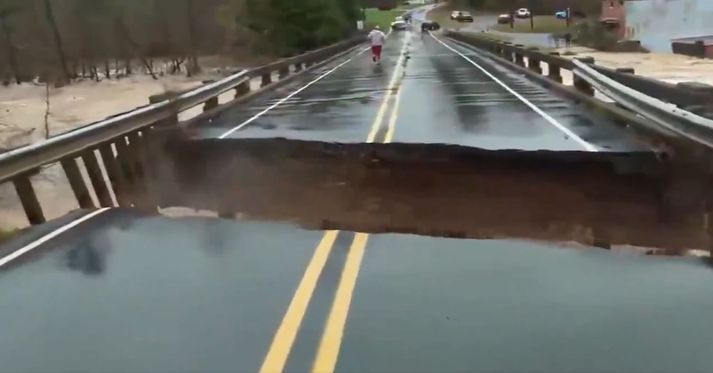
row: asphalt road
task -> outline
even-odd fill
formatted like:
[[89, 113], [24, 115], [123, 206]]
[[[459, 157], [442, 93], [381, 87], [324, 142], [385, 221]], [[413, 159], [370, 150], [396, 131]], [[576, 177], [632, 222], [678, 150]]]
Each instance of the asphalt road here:
[[[36, 253], [0, 270], [0, 315], [4, 323], [0, 339], [0, 372], [197, 372], [250, 372], [259, 370], [265, 360], [277, 330], [287, 325], [280, 338], [292, 352], [282, 356], [284, 371], [310, 371], [318, 353], [320, 363], [335, 358], [336, 371], [477, 371], [482, 372], [711, 371], [710, 347], [713, 342], [713, 326], [706, 321], [713, 302], [713, 276], [708, 266], [693, 259], [655, 258], [593, 250], [583, 251], [551, 247], [533, 242], [442, 239], [390, 234], [366, 236], [347, 232], [309, 232], [284, 224], [192, 218], [142, 217], [126, 211], [111, 211], [55, 240], [52, 249]], [[306, 294], [301, 284], [312, 276], [315, 285]], [[343, 342], [333, 334], [344, 326]], [[354, 257], [361, 251], [364, 259], [356, 265]], [[272, 352], [270, 361], [279, 361], [281, 354]], [[319, 244], [331, 235], [330, 247]]]
[[[385, 99], [390, 101], [389, 110], [397, 110], [393, 142], [455, 144], [492, 149], [631, 151], [644, 149], [608, 118], [586, 110], [571, 100], [555, 95], [521, 75], [499, 66], [478, 51], [446, 42], [448, 46], [428, 34], [401, 32], [390, 35], [381, 64], [374, 64], [368, 52], [353, 53], [348, 64], [342, 59], [315, 71], [292, 83], [247, 105], [225, 112], [204, 129], [202, 135], [206, 137], [257, 138], [281, 138], [353, 143], [366, 141], [373, 127], [373, 123]], [[319, 77], [323, 77], [270, 111], [260, 114], [289, 94]]]
[[[148, 217], [124, 210], [110, 210], [43, 243], [36, 240], [67, 222], [61, 221], [31, 230], [19, 240], [0, 247], [0, 372], [180, 372], [381, 371], [580, 372], [603, 371], [712, 371], [713, 326], [706, 321], [713, 302], [713, 275], [706, 263], [693, 259], [648, 257], [597, 250], [573, 250], [540, 243], [506, 240], [461, 240], [402, 235], [307, 231], [288, 224], [215, 219]], [[589, 113], [564, 98], [554, 96], [519, 76], [496, 66], [486, 56], [422, 34], [392, 34], [382, 64], [374, 64], [367, 54], [352, 54], [305, 76], [204, 126], [203, 136], [245, 138], [276, 137], [343, 142], [382, 142], [447, 143], [490, 148], [620, 151], [643, 149], [606, 119]], [[6, 255], [19, 251], [28, 253], [8, 261]]]

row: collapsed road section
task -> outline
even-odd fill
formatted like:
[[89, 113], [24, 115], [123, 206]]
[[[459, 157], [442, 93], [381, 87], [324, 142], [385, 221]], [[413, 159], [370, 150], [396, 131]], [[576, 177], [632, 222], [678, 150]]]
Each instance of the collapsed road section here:
[[161, 206], [178, 206], [219, 211], [225, 216], [233, 216], [238, 213], [261, 219], [291, 221], [311, 229], [338, 229], [373, 233], [390, 232], [483, 239], [510, 238], [574, 242], [597, 246], [629, 245], [661, 249], [672, 254], [688, 249], [707, 249], [710, 244], [707, 207], [709, 198], [702, 178], [686, 177], [685, 167], [661, 160], [651, 152], [616, 153], [486, 150], [450, 145], [390, 144], [342, 144], [275, 139], [253, 140], [227, 140], [178, 141], [167, 147], [163, 164], [150, 184]]

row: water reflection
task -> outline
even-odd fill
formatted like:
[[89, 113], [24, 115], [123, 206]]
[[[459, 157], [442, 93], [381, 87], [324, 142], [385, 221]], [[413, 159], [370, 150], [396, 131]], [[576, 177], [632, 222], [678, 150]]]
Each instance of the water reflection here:
[[[66, 265], [69, 269], [80, 272], [88, 276], [98, 276], [104, 273], [107, 267], [107, 255], [110, 249], [111, 244], [106, 233], [102, 232], [87, 237], [79, 242], [75, 248], [67, 252], [65, 260]], [[123, 228], [130, 229], [130, 224]]]

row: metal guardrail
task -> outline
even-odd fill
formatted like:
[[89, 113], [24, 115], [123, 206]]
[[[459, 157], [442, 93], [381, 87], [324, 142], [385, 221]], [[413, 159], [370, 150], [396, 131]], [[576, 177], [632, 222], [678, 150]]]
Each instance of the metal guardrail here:
[[[249, 70], [245, 70], [216, 82], [207, 84], [169, 99], [87, 125], [39, 143], [22, 147], [0, 154], [0, 184], [12, 181], [30, 223], [34, 225], [45, 222], [45, 217], [33, 187], [30, 177], [44, 166], [60, 162], [81, 208], [95, 208], [94, 203], [77, 162], [78, 157], [82, 160], [99, 204], [103, 207], [114, 207], [110, 189], [113, 193], [119, 206], [149, 206], [150, 202], [146, 200], [145, 185], [141, 185], [142, 177], [151, 171], [146, 166], [155, 148], [156, 129], [175, 127], [178, 122], [178, 113], [202, 105], [204, 113], [219, 107], [218, 96], [235, 89], [235, 99], [250, 93], [250, 80], [261, 77], [261, 87], [266, 87], [273, 83], [273, 73], [277, 72], [280, 80], [338, 54], [349, 50], [365, 40], [360, 36], [348, 40]], [[102, 168], [108, 178], [108, 183], [102, 172]]]
[[[678, 84], [673, 84], [637, 75], [633, 68], [624, 68], [614, 69], [596, 65], [594, 58], [588, 57], [584, 60], [600, 73], [616, 81], [656, 99], [674, 104], [681, 108], [687, 108], [713, 105], [713, 87], [703, 85], [694, 88], [691, 84], [682, 83]], [[561, 70], [573, 70], [575, 66], [572, 59], [561, 56], [556, 52], [547, 52], [535, 47], [529, 47], [495, 39], [475, 33], [467, 33], [447, 31], [446, 36], [459, 41], [464, 42], [489, 51], [513, 62], [537, 72], [542, 73], [541, 62], [547, 63], [549, 70], [548, 76], [551, 80], [562, 83]], [[575, 87], [586, 93], [592, 93], [591, 89], [586, 82], [575, 81]]]
[[713, 149], [713, 120], [695, 114], [681, 109], [675, 105], [644, 94], [612, 79], [599, 72], [591, 66], [575, 59], [573, 61], [575, 68], [572, 72], [586, 81], [594, 88], [612, 99], [618, 104], [637, 113], [655, 123], [676, 134]]
[[[713, 88], [704, 84], [690, 83], [672, 84], [645, 77], [635, 75], [634, 70], [629, 68], [612, 69], [596, 65], [593, 57], [581, 57], [576, 60], [562, 57], [557, 52], [546, 52], [534, 47], [525, 47], [474, 33], [466, 33], [447, 31], [446, 36], [457, 42], [465, 43], [491, 53], [503, 59], [513, 67], [525, 71], [541, 82], [552, 82], [551, 88], [570, 95], [612, 115], [652, 146], [663, 153], [669, 153], [669, 150], [691, 153], [691, 145], [696, 144], [703, 145], [696, 148], [695, 153], [700, 155], [699, 150], [708, 151], [713, 143], [713, 133], [710, 127], [711, 120], [698, 114], [702, 112], [713, 112]], [[616, 100], [616, 104], [609, 104], [594, 98], [595, 90]], [[571, 70], [573, 87], [563, 85], [562, 70]], [[615, 92], [613, 86], [626, 88]], [[547, 72], [543, 68], [542, 63], [547, 64]], [[589, 73], [581, 73], [585, 68]], [[690, 110], [697, 110], [695, 114]]]

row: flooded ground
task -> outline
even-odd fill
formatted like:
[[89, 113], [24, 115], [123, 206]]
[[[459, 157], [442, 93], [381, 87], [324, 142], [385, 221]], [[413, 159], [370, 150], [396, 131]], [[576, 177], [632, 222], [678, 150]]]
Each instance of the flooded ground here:
[[629, 1], [625, 2], [626, 10], [626, 34], [629, 39], [641, 41], [643, 46], [654, 52], [661, 53], [672, 53], [671, 43], [672, 39], [687, 37], [693, 37], [713, 35], [713, 1], [707, 0], [650, 0], [648, 1]]

